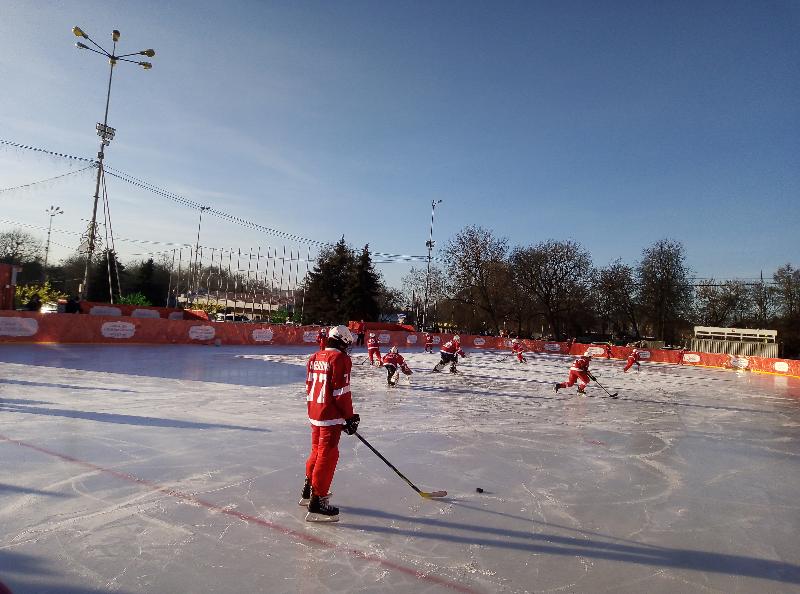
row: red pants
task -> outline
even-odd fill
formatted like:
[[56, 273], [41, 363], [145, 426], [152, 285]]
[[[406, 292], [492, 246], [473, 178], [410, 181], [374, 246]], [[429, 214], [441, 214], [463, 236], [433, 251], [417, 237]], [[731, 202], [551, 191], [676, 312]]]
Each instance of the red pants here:
[[306, 476], [311, 479], [313, 493], [320, 496], [328, 495], [335, 471], [339, 456], [338, 445], [343, 426], [339, 425], [320, 427], [312, 425], [311, 453], [306, 462]]
[[521, 363], [526, 361], [525, 356], [524, 358], [523, 353], [519, 352], [520, 353], [515, 353], [518, 361]]
[[577, 380], [579, 389], [583, 390], [589, 382], [590, 380], [586, 372], [580, 371], [570, 370], [570, 374], [567, 382], [563, 382], [559, 384], [559, 388], [565, 388], [570, 387], [576, 383]]
[[373, 358], [376, 358], [379, 365], [382, 365], [380, 352], [378, 348], [368, 348], [368, 353], [371, 366], [374, 363]]
[[640, 367], [640, 364], [636, 361], [634, 359], [628, 358], [625, 366], [623, 372], [627, 372], [635, 363], [637, 367], [637, 371]]

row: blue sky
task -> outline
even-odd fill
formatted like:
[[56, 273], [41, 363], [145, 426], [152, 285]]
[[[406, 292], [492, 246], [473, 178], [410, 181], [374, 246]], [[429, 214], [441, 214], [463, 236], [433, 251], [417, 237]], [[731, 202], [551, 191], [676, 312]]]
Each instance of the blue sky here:
[[[78, 24], [95, 40], [109, 47], [111, 29], [121, 30], [120, 51], [156, 48], [150, 72], [126, 63], [115, 70], [109, 121], [118, 133], [107, 153], [107, 164], [199, 202], [267, 226], [320, 241], [334, 241], [344, 234], [349, 243], [391, 253], [425, 254], [431, 200], [440, 199], [434, 234], [440, 246], [466, 224], [481, 224], [518, 246], [553, 238], [580, 240], [600, 267], [619, 257], [632, 264], [654, 240], [669, 236], [684, 243], [691, 267], [701, 276], [753, 277], [789, 262], [800, 265], [798, 197], [800, 193], [800, 2], [168, 2], [31, 2], [0, 0], [0, 138], [90, 158], [98, 151], [94, 125], [102, 118], [108, 64], [99, 56], [75, 49], [71, 28]], [[109, 178], [112, 219], [117, 236], [194, 244], [197, 213]], [[26, 190], [0, 193], [4, 219], [45, 227], [47, 206], [57, 203], [67, 212], [53, 223], [59, 229], [79, 231], [91, 215], [92, 173], [88, 172]], [[0, 189], [44, 178], [81, 166], [19, 150], [0, 149]], [[203, 222], [202, 245], [249, 248], [291, 244], [209, 217]], [[380, 265], [388, 281], [397, 284], [409, 264]], [[74, 236], [54, 234], [56, 259], [76, 243]], [[119, 243], [123, 260], [152, 248]]]

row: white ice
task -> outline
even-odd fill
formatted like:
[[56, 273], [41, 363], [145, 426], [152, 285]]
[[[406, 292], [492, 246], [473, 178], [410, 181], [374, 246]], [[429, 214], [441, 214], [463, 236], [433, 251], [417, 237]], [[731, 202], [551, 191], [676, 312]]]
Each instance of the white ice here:
[[589, 386], [590, 397], [578, 397], [574, 387], [554, 394], [552, 384], [566, 379], [570, 358], [537, 354], [521, 365], [503, 353], [473, 351], [460, 365], [463, 375], [429, 373], [439, 356], [405, 351], [414, 375], [390, 390], [384, 370], [359, 363], [366, 352], [356, 351], [352, 383], [355, 407], [362, 419], [360, 433], [422, 491], [448, 490], [444, 500], [424, 499], [354, 437], [343, 436], [333, 492], [342, 517], [338, 524], [308, 524], [298, 503], [309, 439], [303, 379], [309, 349], [294, 347], [114, 346], [1, 345], [0, 349], [0, 580], [16, 594], [161, 593], [542, 592], [712, 592], [729, 593], [800, 592], [800, 381], [768, 375], [644, 363], [640, 372], [622, 373], [623, 361], [594, 360], [592, 367], [602, 384], [621, 397], [609, 400], [598, 386]]

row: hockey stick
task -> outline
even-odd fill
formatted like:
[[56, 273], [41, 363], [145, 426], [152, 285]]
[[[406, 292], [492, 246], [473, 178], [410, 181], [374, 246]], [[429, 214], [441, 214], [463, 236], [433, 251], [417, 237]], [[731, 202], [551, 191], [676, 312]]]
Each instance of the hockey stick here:
[[353, 434], [361, 441], [399, 476], [421, 496], [424, 498], [439, 498], [447, 496], [447, 492], [443, 490], [431, 492], [426, 492], [422, 491], [416, 486], [382, 455], [357, 432]]
[[613, 393], [613, 394], [608, 391], [596, 378], [596, 377], [590, 374], [588, 374], [591, 380], [592, 380], [605, 391], [609, 398], [614, 398], [614, 399], [618, 398], [618, 392]]

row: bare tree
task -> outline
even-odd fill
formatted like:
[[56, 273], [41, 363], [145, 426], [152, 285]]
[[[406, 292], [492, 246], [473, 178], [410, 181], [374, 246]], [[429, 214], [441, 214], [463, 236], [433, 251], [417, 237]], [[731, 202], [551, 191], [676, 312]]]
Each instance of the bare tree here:
[[[538, 310], [544, 315], [556, 337], [561, 337], [570, 325], [575, 330], [579, 325], [579, 319], [586, 310], [594, 273], [591, 256], [580, 244], [570, 241], [547, 240], [532, 247], [515, 249], [510, 258], [515, 283], [523, 294], [522, 304]], [[527, 299], [523, 296], [527, 293]]]
[[783, 317], [791, 319], [800, 316], [800, 270], [787, 263], [786, 265], [780, 268], [774, 273], [773, 278], [775, 285], [775, 289], [781, 312]]
[[36, 238], [28, 233], [18, 229], [0, 233], [0, 261], [11, 264], [22, 264], [30, 262], [36, 262], [42, 258], [42, 245]]
[[679, 325], [690, 312], [692, 300], [692, 288], [689, 281], [690, 271], [687, 265], [684, 247], [680, 242], [668, 239], [661, 239], [643, 251], [643, 256], [637, 270], [640, 289], [640, 299], [645, 313], [656, 336], [668, 342], [674, 342], [678, 335]]
[[634, 269], [617, 259], [607, 267], [600, 269], [596, 277], [594, 288], [596, 308], [602, 321], [614, 334], [626, 336], [631, 332], [636, 338], [640, 337], [637, 295], [637, 286]]
[[[493, 329], [499, 328], [503, 315], [507, 309], [507, 290], [509, 279], [509, 272], [506, 260], [508, 246], [506, 238], [496, 238], [490, 231], [478, 226], [467, 226], [449, 241], [444, 251], [450, 296], [451, 300], [472, 307], [472, 314], [463, 318], [462, 322], [476, 328], [488, 321]], [[478, 312], [485, 314], [479, 317]]]
[[740, 325], [748, 316], [751, 295], [746, 285], [741, 281], [730, 280], [720, 284], [711, 279], [707, 284], [698, 285], [696, 292], [695, 299], [697, 315], [700, 322], [709, 326], [733, 326]]

